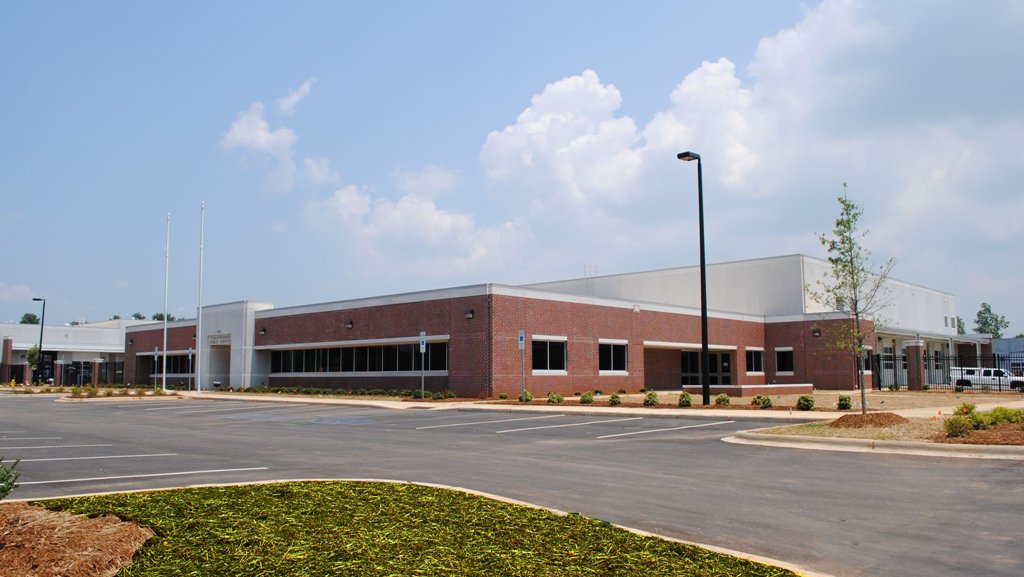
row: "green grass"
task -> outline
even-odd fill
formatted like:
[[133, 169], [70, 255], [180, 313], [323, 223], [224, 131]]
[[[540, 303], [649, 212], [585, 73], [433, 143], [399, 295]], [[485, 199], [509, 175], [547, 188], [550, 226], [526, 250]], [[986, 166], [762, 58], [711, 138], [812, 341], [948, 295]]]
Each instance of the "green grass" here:
[[156, 532], [119, 576], [311, 576], [316, 575], [397, 576], [483, 575], [494, 576], [652, 576], [794, 576], [792, 572], [695, 547], [631, 533], [601, 521], [577, 515], [560, 516], [547, 511], [504, 503], [460, 492], [414, 485], [364, 482], [301, 482], [274, 484], [199, 488], [49, 500], [36, 503], [51, 509], [90, 515], [113, 514], [151, 528]]

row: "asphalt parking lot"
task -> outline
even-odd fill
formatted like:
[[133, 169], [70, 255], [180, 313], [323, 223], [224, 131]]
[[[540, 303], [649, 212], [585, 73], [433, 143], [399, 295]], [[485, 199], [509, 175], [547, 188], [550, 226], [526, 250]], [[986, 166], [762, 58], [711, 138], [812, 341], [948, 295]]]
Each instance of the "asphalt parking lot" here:
[[68, 403], [50, 397], [0, 396], [0, 453], [6, 461], [22, 458], [20, 486], [10, 497], [25, 499], [100, 492], [284, 479], [332, 478], [405, 480], [458, 486], [598, 518], [663, 535], [779, 559], [836, 576], [955, 576], [980, 573], [1009, 577], [1024, 574], [1020, 512], [1024, 510], [1024, 462], [994, 461], [778, 449], [722, 443], [721, 439], [741, 430], [769, 426], [772, 422], [715, 417], [651, 418], [633, 415], [600, 416], [544, 412], [481, 412], [421, 409], [402, 410], [299, 403], [157, 399]]

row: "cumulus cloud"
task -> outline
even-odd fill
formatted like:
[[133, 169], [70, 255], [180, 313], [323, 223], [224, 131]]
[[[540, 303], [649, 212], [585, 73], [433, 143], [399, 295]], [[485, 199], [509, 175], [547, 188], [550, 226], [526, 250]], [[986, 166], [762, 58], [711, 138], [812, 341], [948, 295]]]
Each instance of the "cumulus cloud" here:
[[401, 191], [420, 196], [433, 196], [437, 194], [449, 192], [453, 190], [458, 180], [458, 175], [453, 171], [434, 165], [430, 165], [419, 170], [414, 171], [396, 170], [394, 174], [396, 185]]
[[278, 105], [280, 112], [287, 115], [293, 113], [295, 106], [309, 95], [313, 85], [317, 82], [316, 78], [312, 77], [302, 83], [297, 89], [290, 91], [286, 96], [279, 100]]
[[291, 149], [297, 140], [295, 132], [285, 126], [272, 130], [264, 116], [264, 105], [257, 101], [247, 110], [239, 113], [232, 124], [222, 138], [220, 144], [225, 149], [239, 149], [257, 157], [269, 157], [276, 163], [264, 179], [264, 187], [273, 190], [287, 190], [294, 184], [295, 165]]
[[323, 185], [337, 185], [340, 181], [340, 176], [333, 168], [330, 161], [325, 158], [308, 158], [303, 161], [307, 179], [313, 184], [318, 186]]

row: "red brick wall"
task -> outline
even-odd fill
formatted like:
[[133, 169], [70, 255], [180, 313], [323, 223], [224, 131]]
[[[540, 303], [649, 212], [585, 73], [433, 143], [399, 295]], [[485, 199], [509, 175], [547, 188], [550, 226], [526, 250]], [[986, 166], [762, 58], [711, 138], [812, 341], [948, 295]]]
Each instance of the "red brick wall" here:
[[[848, 339], [851, 320], [827, 320], [823, 321], [804, 321], [766, 324], [765, 371], [768, 384], [798, 384], [811, 383], [818, 389], [850, 390], [856, 387], [854, 353], [839, 348], [838, 343]], [[776, 374], [775, 347], [793, 347], [794, 375], [788, 376]], [[862, 330], [865, 335], [865, 343], [873, 343], [875, 339], [873, 323], [862, 320]], [[865, 374], [865, 387], [871, 387], [871, 374]], [[814, 336], [813, 332], [816, 327], [821, 331], [820, 336]]]
[[[421, 330], [431, 335], [449, 334], [449, 377], [427, 377], [426, 383], [429, 390], [448, 390], [460, 396], [478, 397], [488, 395], [488, 362], [487, 337], [489, 322], [487, 296], [475, 296], [408, 303], [260, 318], [256, 320], [254, 346], [349, 341], [410, 337], [418, 337]], [[270, 384], [274, 386], [291, 386], [337, 388], [396, 389], [419, 389], [419, 377], [326, 377], [305, 376], [301, 377], [273, 377]], [[466, 309], [474, 309], [474, 319], [466, 319]], [[354, 328], [349, 329], [344, 326], [351, 319]], [[263, 328], [266, 335], [259, 334]]]
[[[162, 325], [150, 330], [131, 331], [126, 333], [125, 349], [124, 382], [136, 385], [151, 385], [158, 381], [151, 379], [149, 372], [153, 370], [152, 358], [154, 349], [163, 350], [163, 329]], [[193, 336], [196, 332], [195, 325], [168, 327], [167, 336], [167, 351], [184, 351], [191, 348], [195, 351], [196, 345]]]

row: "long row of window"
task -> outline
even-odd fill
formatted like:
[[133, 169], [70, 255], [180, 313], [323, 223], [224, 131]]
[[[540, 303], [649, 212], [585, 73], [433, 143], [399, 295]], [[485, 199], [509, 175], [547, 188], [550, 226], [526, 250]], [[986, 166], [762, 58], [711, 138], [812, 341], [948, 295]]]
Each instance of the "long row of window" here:
[[153, 374], [163, 373], [163, 363], [166, 362], [167, 367], [166, 372], [169, 374], [188, 374], [193, 372], [193, 365], [188, 355], [168, 355], [165, 357], [163, 356], [157, 357]]
[[390, 345], [379, 345], [317, 349], [277, 350], [271, 351], [271, 373], [370, 372], [431, 371], [446, 371], [448, 367], [448, 342], [443, 342], [427, 343], [427, 351], [421, 356], [418, 343]]

